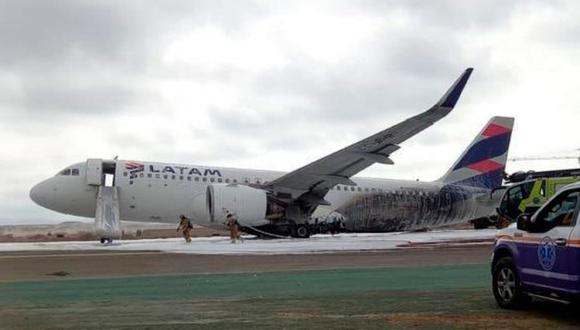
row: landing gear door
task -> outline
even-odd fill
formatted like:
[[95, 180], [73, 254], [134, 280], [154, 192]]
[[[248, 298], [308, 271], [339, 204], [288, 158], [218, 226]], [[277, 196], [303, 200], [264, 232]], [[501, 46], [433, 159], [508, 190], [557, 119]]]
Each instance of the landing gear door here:
[[87, 184], [89, 185], [93, 185], [100, 186], [102, 183], [102, 159], [88, 159], [86, 163], [86, 176]]

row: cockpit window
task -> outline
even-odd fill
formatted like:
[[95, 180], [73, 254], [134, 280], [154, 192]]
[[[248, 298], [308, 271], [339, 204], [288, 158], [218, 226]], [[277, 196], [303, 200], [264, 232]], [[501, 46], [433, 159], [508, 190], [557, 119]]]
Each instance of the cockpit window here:
[[63, 175], [67, 176], [71, 175], [71, 169], [64, 169], [66, 170], [62, 170], [59, 174], [59, 175]]
[[79, 174], [79, 169], [75, 168], [74, 167], [71, 171], [71, 175], [76, 176], [80, 175]]

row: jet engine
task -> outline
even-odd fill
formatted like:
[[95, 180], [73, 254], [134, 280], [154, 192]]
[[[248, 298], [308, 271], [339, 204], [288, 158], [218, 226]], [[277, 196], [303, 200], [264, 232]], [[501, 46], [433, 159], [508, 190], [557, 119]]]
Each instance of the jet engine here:
[[224, 223], [228, 214], [235, 215], [242, 226], [259, 226], [271, 223], [267, 220], [268, 202], [268, 192], [264, 190], [254, 188], [247, 186], [235, 184], [215, 184], [207, 186], [206, 193], [194, 198], [192, 214], [200, 221], [206, 222], [210, 224], [217, 224]]

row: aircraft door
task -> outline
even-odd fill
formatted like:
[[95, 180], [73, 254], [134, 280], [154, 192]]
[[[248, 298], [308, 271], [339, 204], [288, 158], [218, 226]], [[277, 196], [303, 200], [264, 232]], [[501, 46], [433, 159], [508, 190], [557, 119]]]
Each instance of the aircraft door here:
[[93, 185], [98, 186], [102, 185], [102, 159], [88, 159], [86, 163], [86, 180], [88, 185]]

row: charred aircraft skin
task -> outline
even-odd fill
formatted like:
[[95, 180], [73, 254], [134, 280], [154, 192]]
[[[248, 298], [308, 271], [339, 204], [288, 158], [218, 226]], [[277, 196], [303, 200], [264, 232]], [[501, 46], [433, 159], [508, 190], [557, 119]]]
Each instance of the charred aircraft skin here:
[[382, 232], [416, 230], [450, 224], [463, 223], [469, 220], [490, 215], [493, 210], [494, 202], [482, 203], [485, 199], [489, 199], [489, 191], [475, 188], [456, 185], [445, 185], [444, 187], [427, 190], [403, 190], [380, 193], [375, 193], [362, 195], [348, 204], [337, 209], [337, 213], [343, 216], [346, 230], [357, 232]]

